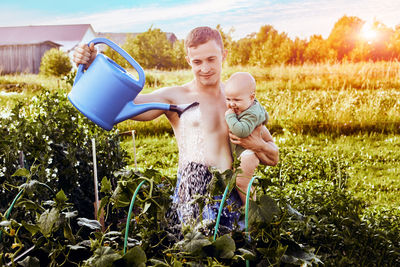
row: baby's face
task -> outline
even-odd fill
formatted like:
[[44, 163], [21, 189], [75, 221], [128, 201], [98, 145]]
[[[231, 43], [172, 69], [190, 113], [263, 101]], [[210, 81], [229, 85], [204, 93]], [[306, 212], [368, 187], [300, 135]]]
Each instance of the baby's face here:
[[233, 110], [237, 115], [241, 113], [245, 110], [249, 108], [252, 104], [254, 100], [254, 92], [250, 92], [248, 88], [242, 88], [241, 84], [239, 82], [239, 84], [234, 82], [228, 81], [225, 86], [225, 90], [226, 102], [228, 108]]

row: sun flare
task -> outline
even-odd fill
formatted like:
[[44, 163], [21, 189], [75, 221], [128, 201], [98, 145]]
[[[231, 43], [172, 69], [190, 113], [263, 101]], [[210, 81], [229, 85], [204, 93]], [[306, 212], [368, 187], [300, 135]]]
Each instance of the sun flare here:
[[369, 42], [374, 41], [377, 37], [378, 34], [376, 29], [375, 29], [371, 23], [365, 23], [362, 28], [361, 31], [361, 36], [366, 40]]

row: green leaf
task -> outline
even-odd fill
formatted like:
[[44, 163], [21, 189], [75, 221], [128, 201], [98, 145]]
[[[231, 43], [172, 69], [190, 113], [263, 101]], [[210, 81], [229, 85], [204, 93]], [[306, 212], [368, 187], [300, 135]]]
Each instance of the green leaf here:
[[219, 257], [223, 259], [229, 259], [233, 257], [234, 256], [234, 252], [236, 249], [235, 242], [230, 235], [226, 234], [218, 238], [214, 241], [213, 246], [215, 247], [215, 251], [217, 255], [217, 257]]
[[48, 210], [41, 214], [38, 221], [38, 225], [42, 234], [47, 237], [49, 237], [52, 231], [53, 227], [59, 218], [59, 212], [56, 208], [52, 208], [50, 211]]
[[75, 242], [75, 237], [72, 232], [72, 230], [70, 224], [66, 223], [64, 226], [64, 237], [70, 241], [73, 242]]
[[101, 247], [96, 249], [92, 257], [87, 260], [87, 264], [90, 266], [99, 267], [107, 267], [112, 266], [113, 262], [120, 259], [122, 256], [113, 251], [110, 247]]
[[101, 223], [96, 220], [92, 220], [85, 218], [79, 218], [76, 220], [78, 220], [77, 224], [80, 226], [84, 226], [89, 228], [93, 230], [100, 230], [101, 228]]
[[254, 253], [248, 250], [241, 248], [240, 248], [237, 250], [238, 252], [245, 260], [254, 260], [256, 257]]
[[320, 259], [316, 257], [316, 255], [310, 252], [305, 251], [299, 244], [292, 240], [281, 240], [286, 243], [287, 243], [287, 249], [285, 253], [282, 257], [282, 262], [299, 265], [304, 264], [311, 266], [312, 266], [312, 263], [322, 263]]
[[39, 259], [38, 259], [35, 257], [28, 256], [22, 261], [17, 262], [19, 266], [20, 265], [24, 267], [40, 267], [40, 263]]
[[37, 203], [31, 200], [25, 199], [23, 199], [15, 204], [15, 207], [19, 207], [21, 206], [28, 210], [42, 210], [43, 208]]
[[222, 195], [224, 192], [226, 185], [223, 178], [222, 174], [220, 173], [218, 169], [214, 168], [210, 168], [210, 170], [213, 175], [213, 176], [209, 184], [208, 185], [208, 190], [213, 196], [218, 195]]
[[30, 172], [26, 169], [25, 168], [21, 168], [17, 170], [12, 176], [30, 177], [28, 176], [30, 176]]
[[103, 177], [101, 183], [101, 188], [100, 192], [107, 193], [111, 192], [112, 190], [111, 181], [105, 177]]
[[36, 224], [30, 224], [23, 220], [22, 222], [21, 222], [24, 228], [28, 230], [31, 234], [32, 236], [36, 234], [40, 229]]
[[149, 168], [145, 170], [143, 174], [144, 177], [149, 178], [156, 183], [160, 183], [161, 181], [161, 177], [162, 177], [161, 173], [157, 170], [155, 169]]
[[122, 258], [128, 266], [134, 266], [141, 267], [145, 267], [146, 265], [147, 258], [145, 253], [141, 247], [137, 246], [135, 246], [135, 247], [127, 251], [127, 252]]
[[[29, 195], [35, 192], [35, 188], [36, 184], [42, 184], [39, 181], [35, 180], [30, 180], [30, 181], [26, 183], [21, 185], [20, 188], [25, 190], [25, 193], [29, 194]], [[20, 170], [22, 170], [21, 168]]]
[[142, 213], [142, 214], [146, 213], [150, 206], [151, 206], [151, 202], [146, 202], [144, 205], [144, 207]]
[[65, 194], [63, 190], [61, 189], [56, 195], [55, 199], [56, 203], [61, 205], [66, 203], [68, 200], [68, 199]]
[[276, 203], [272, 198], [267, 195], [263, 195], [260, 199], [260, 203], [259, 205], [254, 201], [250, 201], [249, 212], [249, 224], [258, 223], [267, 223], [267, 224], [271, 223], [275, 215], [279, 214], [279, 209]]
[[98, 210], [97, 217], [100, 218], [101, 216], [101, 214], [105, 206], [109, 203], [110, 197], [111, 196], [106, 196], [102, 198], [100, 202], [100, 206]]
[[174, 260], [173, 267], [183, 267], [183, 264], [180, 262], [176, 260], [175, 262]]
[[197, 232], [191, 232], [187, 234], [186, 233], [184, 241], [178, 242], [183, 245], [182, 247], [183, 251], [195, 254], [201, 251], [204, 246], [208, 246], [212, 243], [204, 236], [201, 233]]

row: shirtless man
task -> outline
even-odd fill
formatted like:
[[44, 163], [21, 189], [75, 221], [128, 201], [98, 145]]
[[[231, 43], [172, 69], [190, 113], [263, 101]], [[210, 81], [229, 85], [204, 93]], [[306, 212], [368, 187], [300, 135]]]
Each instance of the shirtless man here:
[[[229, 141], [255, 152], [261, 163], [267, 165], [276, 165], [279, 157], [278, 149], [273, 140], [271, 135], [265, 126], [257, 127], [249, 137], [241, 138], [230, 134], [225, 122], [226, 102], [221, 76], [222, 64], [227, 55], [227, 50], [224, 49], [221, 36], [217, 30], [206, 27], [199, 27], [192, 30], [185, 39], [186, 59], [192, 70], [194, 77], [192, 81], [184, 85], [164, 88], [159, 89], [151, 93], [138, 95], [134, 101], [137, 104], [152, 102], [159, 102], [173, 104], [185, 104], [199, 101], [199, 106], [190, 109], [178, 117], [177, 113], [169, 111], [152, 110], [139, 115], [131, 119], [142, 121], [152, 120], [164, 114], [172, 126], [179, 148], [179, 158], [178, 179], [174, 197], [179, 219], [184, 222], [191, 220], [199, 215], [198, 207], [190, 203], [194, 194], [206, 194], [207, 185], [211, 179], [211, 174], [208, 170], [209, 165], [223, 171], [232, 167], [232, 158]], [[89, 47], [84, 43], [75, 49], [74, 60], [77, 64], [83, 64], [90, 65], [97, 53], [93, 45]], [[220, 224], [231, 227], [234, 219], [225, 209], [222, 216], [227, 216], [226, 222], [222, 217]], [[203, 219], [215, 219], [215, 208], [208, 208], [207, 214], [203, 214]], [[233, 196], [231, 201], [240, 203], [240, 198]]]

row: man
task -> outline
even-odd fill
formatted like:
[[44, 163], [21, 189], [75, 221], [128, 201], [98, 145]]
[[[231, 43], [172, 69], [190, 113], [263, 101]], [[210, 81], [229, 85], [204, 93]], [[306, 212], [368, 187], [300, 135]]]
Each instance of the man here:
[[[228, 53], [224, 48], [221, 36], [217, 30], [206, 27], [199, 27], [192, 30], [185, 39], [186, 59], [192, 70], [194, 77], [192, 81], [184, 85], [159, 89], [151, 93], [138, 95], [134, 101], [137, 104], [152, 102], [159, 102], [173, 104], [183, 104], [195, 102], [199, 102], [199, 106], [188, 110], [179, 117], [176, 112], [156, 110], [148, 111], [131, 119], [141, 121], [148, 121], [165, 114], [173, 129], [179, 148], [179, 158], [178, 179], [174, 197], [179, 219], [184, 222], [195, 221], [199, 214], [199, 210], [197, 206], [190, 203], [195, 194], [206, 194], [207, 185], [211, 179], [211, 174], [207, 168], [211, 166], [223, 171], [232, 167], [232, 157], [229, 143], [229, 139], [233, 143], [254, 151], [262, 164], [269, 165], [276, 165], [279, 157], [278, 150], [269, 132], [265, 126], [259, 126], [248, 138], [239, 138], [229, 133], [225, 120], [225, 111], [227, 110], [223, 85], [221, 81], [222, 64]], [[83, 64], [90, 65], [97, 54], [93, 44], [89, 47], [84, 43], [75, 49], [74, 60], [77, 64]], [[221, 225], [232, 226], [234, 218], [225, 210], [223, 214], [228, 220], [221, 219]], [[203, 218], [215, 219], [215, 208], [206, 208], [207, 214], [203, 214]], [[232, 196], [231, 201], [240, 203], [239, 197]]]

